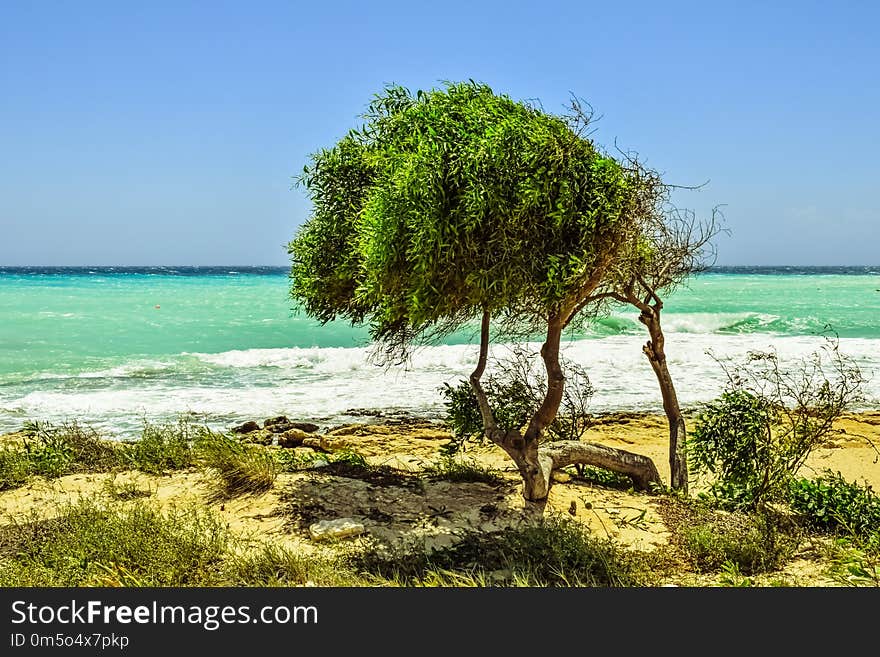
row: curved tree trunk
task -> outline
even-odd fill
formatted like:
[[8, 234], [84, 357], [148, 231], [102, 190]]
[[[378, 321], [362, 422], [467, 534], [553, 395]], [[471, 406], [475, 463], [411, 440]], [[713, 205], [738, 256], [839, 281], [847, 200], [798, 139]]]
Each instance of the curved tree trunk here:
[[565, 380], [559, 360], [559, 351], [563, 321], [552, 317], [548, 322], [547, 338], [540, 352], [546, 368], [548, 385], [543, 402], [530, 421], [525, 433], [515, 430], [504, 430], [498, 427], [480, 380], [485, 369], [488, 349], [490, 316], [486, 310], [482, 316], [480, 349], [478, 363], [470, 378], [470, 383], [477, 399], [486, 436], [505, 451], [515, 463], [523, 480], [523, 496], [530, 501], [541, 501], [549, 495], [552, 470], [575, 464], [591, 465], [608, 469], [631, 477], [636, 487], [646, 490], [651, 483], [662, 483], [652, 460], [648, 457], [601, 445], [578, 441], [558, 441], [539, 449], [539, 442], [544, 430], [555, 418], [563, 396]]
[[688, 493], [688, 471], [685, 453], [686, 441], [686, 427], [680, 408], [672, 378], [669, 372], [664, 348], [665, 339], [660, 322], [660, 312], [663, 304], [659, 304], [643, 309], [639, 319], [648, 328], [650, 339], [642, 348], [649, 361], [656, 376], [661, 392], [664, 410], [668, 421], [669, 433], [669, 447], [670, 481], [671, 489]]

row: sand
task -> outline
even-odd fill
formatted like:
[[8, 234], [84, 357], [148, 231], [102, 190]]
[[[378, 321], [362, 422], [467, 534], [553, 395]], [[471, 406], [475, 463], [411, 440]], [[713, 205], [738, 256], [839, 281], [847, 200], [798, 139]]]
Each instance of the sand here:
[[[431, 547], [452, 543], [457, 531], [467, 527], [488, 531], [520, 523], [525, 518], [557, 513], [575, 518], [598, 536], [611, 538], [632, 549], [650, 551], [666, 544], [671, 534], [659, 510], [658, 496], [590, 484], [577, 478], [555, 483], [545, 504], [526, 503], [522, 498], [519, 475], [506, 455], [493, 445], [471, 446], [458, 457], [496, 468], [502, 478], [499, 483], [460, 483], [417, 476], [416, 472], [437, 461], [451, 436], [441, 425], [419, 422], [338, 427], [324, 435], [324, 445], [334, 450], [349, 449], [360, 453], [370, 464], [386, 466], [382, 475], [358, 477], [334, 467], [280, 474], [270, 491], [221, 501], [214, 498], [204, 472], [189, 469], [162, 476], [128, 472], [70, 475], [51, 480], [36, 478], [24, 487], [0, 493], [0, 524], [29, 514], [52, 515], [60, 504], [87, 496], [109, 501], [109, 483], [134, 482], [150, 496], [143, 498], [164, 508], [194, 504], [209, 507], [221, 517], [233, 532], [244, 539], [243, 546], [274, 542], [308, 554], [329, 549], [310, 540], [307, 526], [318, 520], [351, 517], [363, 523], [368, 534], [388, 540], [417, 537]], [[845, 432], [833, 444], [812, 454], [804, 468], [805, 476], [829, 469], [880, 491], [880, 458], [870, 443], [880, 446], [880, 411], [846, 415], [837, 424]], [[665, 418], [656, 415], [616, 414], [599, 419], [583, 438], [652, 457], [665, 481], [668, 477]], [[807, 559], [797, 559], [775, 576], [797, 586], [832, 585], [817, 565]], [[686, 575], [669, 583], [681, 585], [706, 585], [706, 577]]]

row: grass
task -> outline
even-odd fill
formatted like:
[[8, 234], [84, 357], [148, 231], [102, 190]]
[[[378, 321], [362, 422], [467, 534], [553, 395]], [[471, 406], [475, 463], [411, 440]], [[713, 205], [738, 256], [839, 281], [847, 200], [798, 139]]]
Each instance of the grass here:
[[207, 511], [196, 509], [161, 512], [139, 501], [123, 507], [104, 506], [87, 499], [58, 508], [58, 516], [42, 520], [34, 514], [0, 527], [0, 586], [208, 586], [220, 581], [220, 559], [229, 547], [229, 536], [224, 524]]
[[363, 585], [367, 582], [360, 578], [338, 561], [330, 558], [296, 553], [284, 547], [272, 544], [262, 546], [260, 549], [230, 558], [224, 569], [224, 577], [229, 586], [284, 587], [309, 585], [329, 587], [334, 586], [352, 586]]
[[152, 474], [164, 474], [170, 471], [183, 469], [194, 466], [196, 461], [193, 447], [199, 438], [204, 435], [207, 429], [193, 424], [185, 419], [181, 419], [176, 423], [154, 424], [145, 422], [139, 439], [125, 444], [125, 460], [128, 467]]
[[427, 551], [416, 541], [378, 549], [370, 549], [348, 556], [348, 564], [359, 572], [404, 586], [600, 586], [605, 587], [640, 586], [646, 581], [636, 561], [612, 542], [594, 537], [576, 522], [564, 518], [548, 517], [538, 522], [495, 532], [466, 531], [453, 546]]
[[15, 488], [25, 484], [33, 475], [54, 478], [73, 473], [107, 471], [121, 466], [123, 461], [122, 451], [117, 445], [102, 439], [96, 430], [73, 421], [55, 425], [39, 422], [28, 422], [23, 426], [21, 444], [9, 444], [0, 449], [0, 490]]
[[216, 498], [226, 498], [244, 494], [264, 492], [272, 487], [279, 471], [279, 466], [272, 453], [260, 446], [243, 443], [224, 435], [207, 431], [201, 435], [195, 447], [197, 463], [210, 470]]
[[795, 527], [782, 521], [781, 517], [766, 513], [725, 512], [716, 510], [703, 502], [670, 497], [660, 510], [673, 534], [672, 542], [684, 559], [696, 572], [747, 575], [776, 571], [795, 554], [802, 537]]
[[457, 482], [479, 482], [494, 485], [503, 485], [507, 481], [500, 473], [488, 466], [482, 465], [472, 459], [463, 459], [450, 456], [446, 456], [425, 469], [425, 473], [429, 478]]

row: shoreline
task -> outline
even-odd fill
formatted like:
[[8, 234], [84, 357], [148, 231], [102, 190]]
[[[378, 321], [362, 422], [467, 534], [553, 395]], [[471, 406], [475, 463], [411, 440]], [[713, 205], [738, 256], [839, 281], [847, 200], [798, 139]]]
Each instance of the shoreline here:
[[[0, 491], [0, 577], [4, 567], [3, 536], [10, 528], [61, 515], [87, 502], [91, 513], [125, 513], [127, 509], [153, 509], [174, 519], [181, 508], [207, 514], [228, 532], [235, 546], [228, 559], [275, 551], [317, 564], [338, 558], [354, 545], [373, 551], [370, 541], [416, 541], [428, 551], [453, 547], [463, 531], [490, 536], [522, 526], [524, 520], [563, 518], [581, 527], [591, 536], [652, 560], [675, 549], [682, 526], [673, 511], [674, 498], [661, 494], [640, 493], [612, 481], [585, 480], [572, 471], [555, 478], [548, 499], [539, 505], [522, 500], [521, 481], [512, 460], [493, 444], [470, 444], [451, 461], [444, 461], [443, 449], [452, 435], [439, 421], [421, 417], [384, 418], [371, 414], [362, 422], [322, 427], [306, 432], [294, 448], [279, 447], [278, 433], [271, 445], [261, 445], [258, 439], [265, 429], [237, 436], [241, 444], [296, 460], [298, 467], [277, 471], [268, 487], [218, 496], [216, 469], [196, 462], [154, 473], [125, 467], [70, 473], [55, 478], [33, 477], [23, 485]], [[842, 415], [837, 426], [844, 431], [830, 446], [814, 451], [803, 474], [810, 478], [826, 468], [841, 473], [845, 478], [880, 490], [880, 458], [865, 438], [880, 448], [880, 410]], [[666, 420], [662, 414], [623, 412], [599, 414], [582, 438], [652, 457], [664, 481], [668, 480]], [[751, 585], [836, 586], [813, 539], [781, 569], [748, 577]], [[701, 586], [725, 585], [722, 571], [704, 572], [672, 561], [665, 564], [652, 585]], [[362, 529], [362, 536], [329, 543], [316, 540], [310, 532], [316, 523], [349, 518]], [[279, 585], [334, 585], [326, 573]], [[78, 586], [126, 585], [126, 579], [103, 575]], [[22, 434], [0, 436], [0, 445], [11, 446]], [[238, 581], [237, 585], [277, 585]]]

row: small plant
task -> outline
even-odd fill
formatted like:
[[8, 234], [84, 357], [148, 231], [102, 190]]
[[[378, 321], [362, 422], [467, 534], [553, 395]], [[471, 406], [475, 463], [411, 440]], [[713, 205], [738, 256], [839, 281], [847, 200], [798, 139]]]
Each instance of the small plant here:
[[133, 480], [129, 480], [118, 483], [115, 476], [109, 476], [104, 485], [104, 491], [107, 496], [116, 501], [126, 501], [139, 498], [148, 497], [152, 495], [152, 491], [140, 487], [137, 482]]
[[197, 458], [201, 465], [212, 470], [216, 478], [216, 494], [220, 497], [228, 497], [248, 493], [258, 493], [271, 489], [278, 474], [278, 464], [270, 451], [260, 446], [242, 443], [225, 435], [206, 430], [200, 437], [196, 445]]
[[425, 473], [430, 478], [456, 482], [480, 482], [492, 485], [499, 485], [504, 483], [505, 479], [500, 473], [488, 466], [481, 464], [473, 459], [465, 459], [449, 456], [443, 456], [436, 462], [425, 469]]
[[719, 580], [721, 586], [742, 588], [743, 587], [753, 587], [755, 584], [753, 579], [742, 574], [739, 566], [736, 562], [730, 561], [725, 561], [721, 567], [721, 574]]
[[861, 538], [867, 538], [880, 531], [880, 498], [868, 484], [863, 485], [845, 480], [841, 473], [834, 473], [826, 470], [823, 475], [815, 479], [797, 478], [790, 483], [789, 494], [789, 503], [793, 511], [799, 514], [806, 524], [814, 528]]
[[834, 580], [846, 586], [863, 587], [880, 587], [880, 529], [867, 541], [850, 538], [841, 538], [836, 540], [830, 551], [831, 566], [828, 572]]
[[21, 449], [8, 446], [4, 446], [0, 448], [0, 491], [16, 488], [25, 484], [32, 473], [31, 464], [26, 453]]

